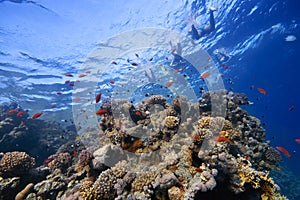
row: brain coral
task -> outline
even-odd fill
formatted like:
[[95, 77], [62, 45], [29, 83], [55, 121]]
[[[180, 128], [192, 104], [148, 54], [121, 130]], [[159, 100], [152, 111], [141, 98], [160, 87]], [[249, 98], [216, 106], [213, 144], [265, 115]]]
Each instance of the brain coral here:
[[17, 176], [21, 175], [25, 173], [31, 168], [35, 165], [35, 159], [31, 157], [27, 154], [25, 152], [21, 152], [16, 151], [12, 152], [8, 152], [4, 154], [3, 155], [0, 161], [0, 175], [4, 177], [8, 177]]

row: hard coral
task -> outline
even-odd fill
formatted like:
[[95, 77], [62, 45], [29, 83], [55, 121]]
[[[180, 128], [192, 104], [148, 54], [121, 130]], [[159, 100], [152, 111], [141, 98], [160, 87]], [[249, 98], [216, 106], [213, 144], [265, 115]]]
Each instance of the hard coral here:
[[114, 199], [116, 195], [115, 183], [116, 184], [118, 179], [122, 178], [125, 174], [127, 169], [126, 167], [126, 163], [127, 162], [123, 161], [118, 163], [113, 167], [102, 172], [98, 178], [91, 187], [86, 187], [80, 194], [83, 198], [87, 200], [102, 199]]
[[0, 161], [0, 175], [4, 177], [8, 177], [17, 176], [21, 175], [25, 173], [35, 165], [35, 159], [31, 157], [27, 154], [25, 152], [21, 152], [16, 151], [12, 152], [8, 152], [3, 155]]

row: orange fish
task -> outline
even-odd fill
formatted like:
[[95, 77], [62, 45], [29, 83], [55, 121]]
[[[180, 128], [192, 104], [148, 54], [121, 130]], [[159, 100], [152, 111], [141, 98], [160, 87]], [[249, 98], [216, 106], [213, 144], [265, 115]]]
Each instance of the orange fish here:
[[32, 119], [35, 119], [41, 116], [43, 113], [41, 112], [42, 113], [37, 113], [32, 116]]
[[72, 77], [74, 76], [70, 73], [66, 73], [68, 74], [66, 74], [64, 75], [68, 77]]
[[7, 112], [10, 114], [12, 114], [18, 112], [18, 110], [14, 109], [12, 109]]
[[300, 139], [296, 138], [298, 139], [295, 139], [296, 142], [300, 144]]
[[102, 93], [98, 93], [100, 94], [97, 94], [95, 98], [97, 104], [99, 101], [100, 101]]
[[81, 78], [87, 76], [84, 74], [79, 74], [78, 77]]
[[200, 78], [203, 79], [207, 78], [210, 74], [210, 72], [205, 72], [201, 74]]
[[82, 100], [81, 99], [80, 97], [76, 97], [75, 100], [76, 101], [78, 102]]
[[267, 93], [265, 89], [261, 88], [257, 88], [257, 89], [261, 94], [266, 95]]
[[179, 71], [178, 67], [177, 69], [174, 70], [174, 74], [178, 73]]
[[173, 86], [171, 85], [175, 82], [174, 81], [170, 81], [166, 83], [165, 86], [167, 88], [169, 88], [171, 86]]
[[21, 112], [18, 112], [16, 116], [20, 117], [21, 116], [25, 114], [27, 112], [23, 111], [19, 111]]
[[193, 135], [191, 136], [194, 140], [199, 141], [201, 140], [201, 137], [198, 135]]
[[233, 144], [233, 142], [227, 138], [226, 137], [218, 136], [213, 139], [217, 142], [230, 142], [228, 143]]
[[135, 114], [135, 115], [140, 116], [141, 116], [141, 112], [140, 111], [136, 111]]
[[287, 151], [284, 147], [278, 146], [276, 146], [276, 150], [277, 149], [289, 158], [291, 157], [291, 155], [288, 150]]
[[108, 113], [106, 109], [99, 109], [95, 114], [99, 116], [103, 115], [107, 113]]

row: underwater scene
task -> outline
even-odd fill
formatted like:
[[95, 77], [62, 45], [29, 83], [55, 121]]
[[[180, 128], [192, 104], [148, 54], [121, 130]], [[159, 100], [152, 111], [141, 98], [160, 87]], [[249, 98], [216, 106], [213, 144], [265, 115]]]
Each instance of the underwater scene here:
[[212, 200], [300, 200], [300, 135], [299, 118], [300, 114], [299, 75], [300, 4], [295, 0], [150, 0], [0, 0], [0, 200]]

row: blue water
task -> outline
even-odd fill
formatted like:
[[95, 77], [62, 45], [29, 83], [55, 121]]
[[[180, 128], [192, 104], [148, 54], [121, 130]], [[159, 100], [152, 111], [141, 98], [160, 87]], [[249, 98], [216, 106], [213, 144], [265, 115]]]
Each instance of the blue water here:
[[[292, 172], [300, 176], [300, 145], [295, 142], [295, 138], [300, 138], [299, 118], [300, 114], [299, 76], [300, 34], [299, 21], [300, 23], [299, 4], [294, 0], [280, 0], [239, 1], [235, 0], [195, 1], [187, 1], [133, 0], [129, 1], [121, 0], [108, 1], [86, 0], [42, 0], [38, 1], [16, 0], [0, 0], [0, 102], [7, 102], [15, 101], [32, 114], [41, 110], [47, 113], [43, 118], [49, 120], [57, 120], [72, 119], [72, 87], [64, 82], [69, 79], [65, 74], [70, 73], [77, 77], [81, 65], [89, 54], [101, 43], [106, 41], [113, 36], [129, 30], [148, 27], [166, 28], [180, 33], [189, 37], [188, 31], [192, 23], [204, 24], [208, 23], [208, 6], [214, 6], [219, 9], [215, 12], [216, 27], [215, 31], [197, 41], [210, 55], [219, 67], [220, 72], [224, 74], [224, 83], [227, 90], [245, 93], [254, 104], [244, 107], [252, 115], [258, 117], [263, 123], [272, 146], [282, 146], [289, 150], [293, 156], [289, 159], [284, 157], [284, 162]], [[226, 51], [228, 58], [219, 61], [216, 52], [218, 48]], [[284, 41], [289, 34], [296, 37], [296, 41]], [[257, 87], [265, 88], [267, 94], [263, 95], [257, 91]], [[227, 70], [221, 64], [228, 65]], [[294, 106], [294, 110], [289, 110], [290, 106]], [[56, 95], [59, 90], [63, 95]], [[56, 108], [50, 108], [55, 103]]]

